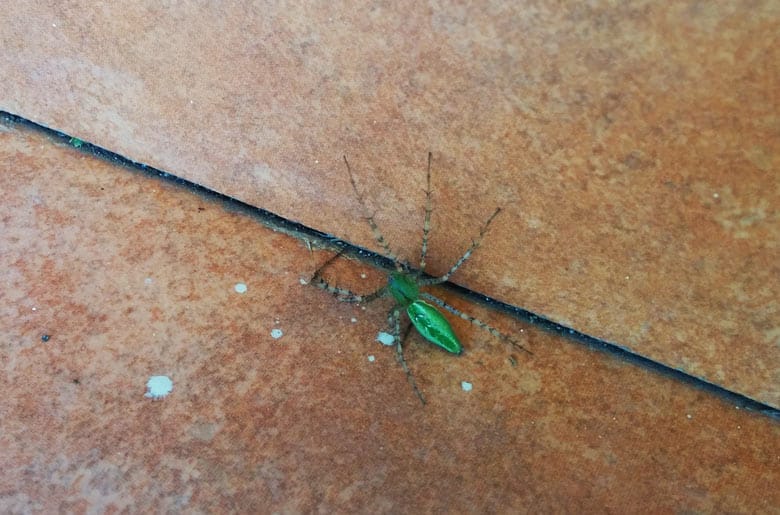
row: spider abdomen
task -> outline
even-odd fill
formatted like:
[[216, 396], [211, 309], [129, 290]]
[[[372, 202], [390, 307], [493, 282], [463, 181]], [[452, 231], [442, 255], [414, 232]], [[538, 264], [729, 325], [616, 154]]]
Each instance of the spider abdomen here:
[[462, 350], [462, 346], [455, 334], [446, 318], [433, 306], [419, 299], [408, 305], [406, 309], [410, 320], [417, 330], [425, 339], [451, 353], [457, 354], [461, 354]]

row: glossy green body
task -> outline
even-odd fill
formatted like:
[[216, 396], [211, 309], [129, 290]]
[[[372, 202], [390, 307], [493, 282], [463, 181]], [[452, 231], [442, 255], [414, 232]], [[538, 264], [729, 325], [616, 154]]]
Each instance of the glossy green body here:
[[462, 346], [446, 318], [434, 307], [419, 298], [419, 288], [413, 278], [400, 272], [395, 272], [390, 275], [388, 289], [397, 302], [405, 309], [412, 323], [418, 331], [425, 339], [451, 353], [458, 354], [462, 353]]
[[418, 332], [427, 340], [451, 353], [458, 354], [462, 353], [462, 346], [453, 331], [447, 319], [435, 308], [429, 304], [421, 300], [417, 300], [407, 307], [407, 313]]

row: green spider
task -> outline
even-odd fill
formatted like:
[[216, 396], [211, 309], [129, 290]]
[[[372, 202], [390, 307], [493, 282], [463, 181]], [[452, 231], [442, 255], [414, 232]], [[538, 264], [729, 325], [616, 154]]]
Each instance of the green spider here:
[[[450, 353], [460, 355], [463, 349], [449, 322], [433, 304], [488, 331], [493, 335], [506, 341], [519, 350], [532, 354], [526, 348], [486, 323], [459, 310], [427, 292], [421, 291], [422, 287], [444, 283], [465, 263], [479, 246], [491, 223], [502, 209], [498, 207], [482, 226], [478, 236], [466, 251], [446, 273], [439, 277], [424, 276], [432, 213], [431, 166], [432, 154], [428, 152], [426, 201], [420, 262], [418, 270], [414, 270], [409, 264], [398, 259], [389, 246], [375, 222], [373, 215], [369, 215], [363, 197], [358, 188], [345, 155], [344, 160], [353, 190], [359, 202], [376, 241], [384, 251], [384, 255], [394, 263], [395, 270], [389, 273], [387, 284], [367, 295], [362, 295], [328, 284], [321, 275], [325, 268], [341, 254], [336, 254], [325, 262], [314, 274], [311, 281], [318, 287], [336, 295], [340, 301], [356, 303], [366, 303], [390, 295], [396, 302], [387, 315], [396, 347], [396, 357], [415, 393], [422, 403], [426, 403], [403, 356], [403, 344], [412, 325], [428, 341]], [[401, 338], [400, 324], [401, 310], [405, 311], [411, 322], [404, 332], [404, 338]]]

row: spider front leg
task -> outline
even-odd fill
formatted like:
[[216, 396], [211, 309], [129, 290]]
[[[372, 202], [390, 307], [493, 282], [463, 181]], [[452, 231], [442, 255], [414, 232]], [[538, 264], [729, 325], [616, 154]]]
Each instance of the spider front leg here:
[[384, 286], [371, 293], [366, 295], [362, 295], [354, 293], [349, 290], [330, 285], [322, 276], [322, 271], [341, 255], [341, 251], [330, 258], [317, 269], [309, 282], [321, 289], [327, 291], [337, 297], [340, 301], [354, 303], [367, 303], [385, 295], [387, 292], [387, 286]]
[[488, 331], [494, 336], [503, 340], [510, 344], [517, 349], [532, 355], [534, 354], [516, 341], [488, 324], [453, 307], [442, 300], [432, 295], [425, 292], [421, 292], [420, 296], [432, 302], [453, 314], [479, 327]]
[[396, 270], [400, 271], [401, 267], [397, 257], [390, 247], [379, 228], [374, 219], [374, 216], [370, 214], [362, 195], [357, 187], [357, 185], [351, 171], [351, 168], [347, 160], [346, 156], [343, 156], [344, 161], [347, 169], [351, 185], [354, 192], [364, 213], [365, 218], [371, 229], [374, 239], [383, 249], [386, 257], [392, 260], [395, 266]]
[[424, 406], [427, 402], [418, 387], [411, 371], [403, 355], [403, 346], [412, 326], [411, 322], [407, 327], [402, 339], [400, 333], [400, 306], [396, 304], [390, 311], [388, 315], [388, 321], [391, 327], [396, 345], [396, 358], [404, 371], [408, 381], [412, 387], [414, 392]]
[[425, 212], [421, 253], [418, 277], [423, 274], [426, 266], [426, 259], [429, 235], [431, 228], [432, 200], [431, 199], [432, 194], [431, 185], [431, 167], [432, 153], [428, 152], [428, 160], [426, 186], [426, 199]]
[[420, 281], [420, 285], [431, 285], [440, 284], [446, 282], [457, 270], [462, 265], [469, 259], [472, 254], [480, 245], [491, 223], [501, 210], [500, 207], [495, 210], [482, 227], [478, 236], [467, 250], [451, 268], [448, 272], [441, 276], [436, 278], [424, 279]]

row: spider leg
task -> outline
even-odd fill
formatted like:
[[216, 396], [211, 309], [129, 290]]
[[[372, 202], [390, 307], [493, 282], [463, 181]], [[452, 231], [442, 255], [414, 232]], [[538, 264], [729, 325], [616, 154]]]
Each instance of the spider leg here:
[[427, 176], [426, 197], [425, 214], [423, 230], [422, 247], [420, 260], [418, 277], [423, 274], [426, 264], [426, 258], [428, 247], [428, 240], [431, 227], [432, 202], [431, 177], [431, 164], [432, 154], [430, 151], [428, 155]]
[[368, 210], [362, 195], [358, 189], [349, 165], [346, 156], [343, 157], [347, 169], [352, 187], [354, 192], [357, 197], [363, 211], [367, 216], [365, 217], [372, 231], [375, 241], [381, 246], [385, 253], [385, 256], [392, 260], [395, 264], [397, 270], [400, 271], [400, 267], [397, 257], [393, 252], [378, 227], [374, 219], [373, 215], [368, 215]]
[[433, 285], [446, 282], [455, 271], [469, 259], [471, 255], [480, 245], [491, 223], [501, 210], [501, 208], [497, 208], [491, 216], [490, 216], [482, 227], [478, 236], [472, 243], [468, 249], [458, 260], [449, 271], [442, 276], [436, 278], [424, 279], [420, 281], [420, 285]]
[[344, 302], [357, 303], [367, 303], [385, 295], [387, 291], [387, 286], [384, 286], [369, 294], [363, 295], [354, 293], [349, 290], [330, 285], [322, 276], [324, 269], [340, 256], [342, 252], [338, 252], [317, 269], [309, 282], [322, 289], [334, 295], [340, 300]]
[[315, 272], [309, 282], [317, 281], [321, 276], [322, 272], [334, 261], [342, 255], [344, 249], [341, 249], [324, 262]]
[[402, 339], [400, 335], [400, 306], [396, 306], [388, 313], [388, 321], [391, 325], [396, 344], [396, 358], [399, 363], [406, 374], [407, 380], [410, 384], [415, 394], [419, 399], [424, 406], [427, 402], [418, 387], [411, 371], [403, 355], [403, 344], [408, 336], [412, 325], [411, 323], [407, 326]]
[[386, 285], [369, 294], [365, 295], [357, 294], [349, 290], [329, 285], [324, 279], [320, 278], [313, 284], [320, 288], [327, 291], [335, 296], [342, 302], [355, 303], [368, 303], [385, 295], [387, 291]]
[[479, 327], [488, 331], [494, 336], [507, 342], [517, 349], [532, 355], [534, 354], [516, 341], [488, 324], [457, 309], [438, 298], [425, 292], [421, 292], [420, 296], [432, 302], [453, 314]]

